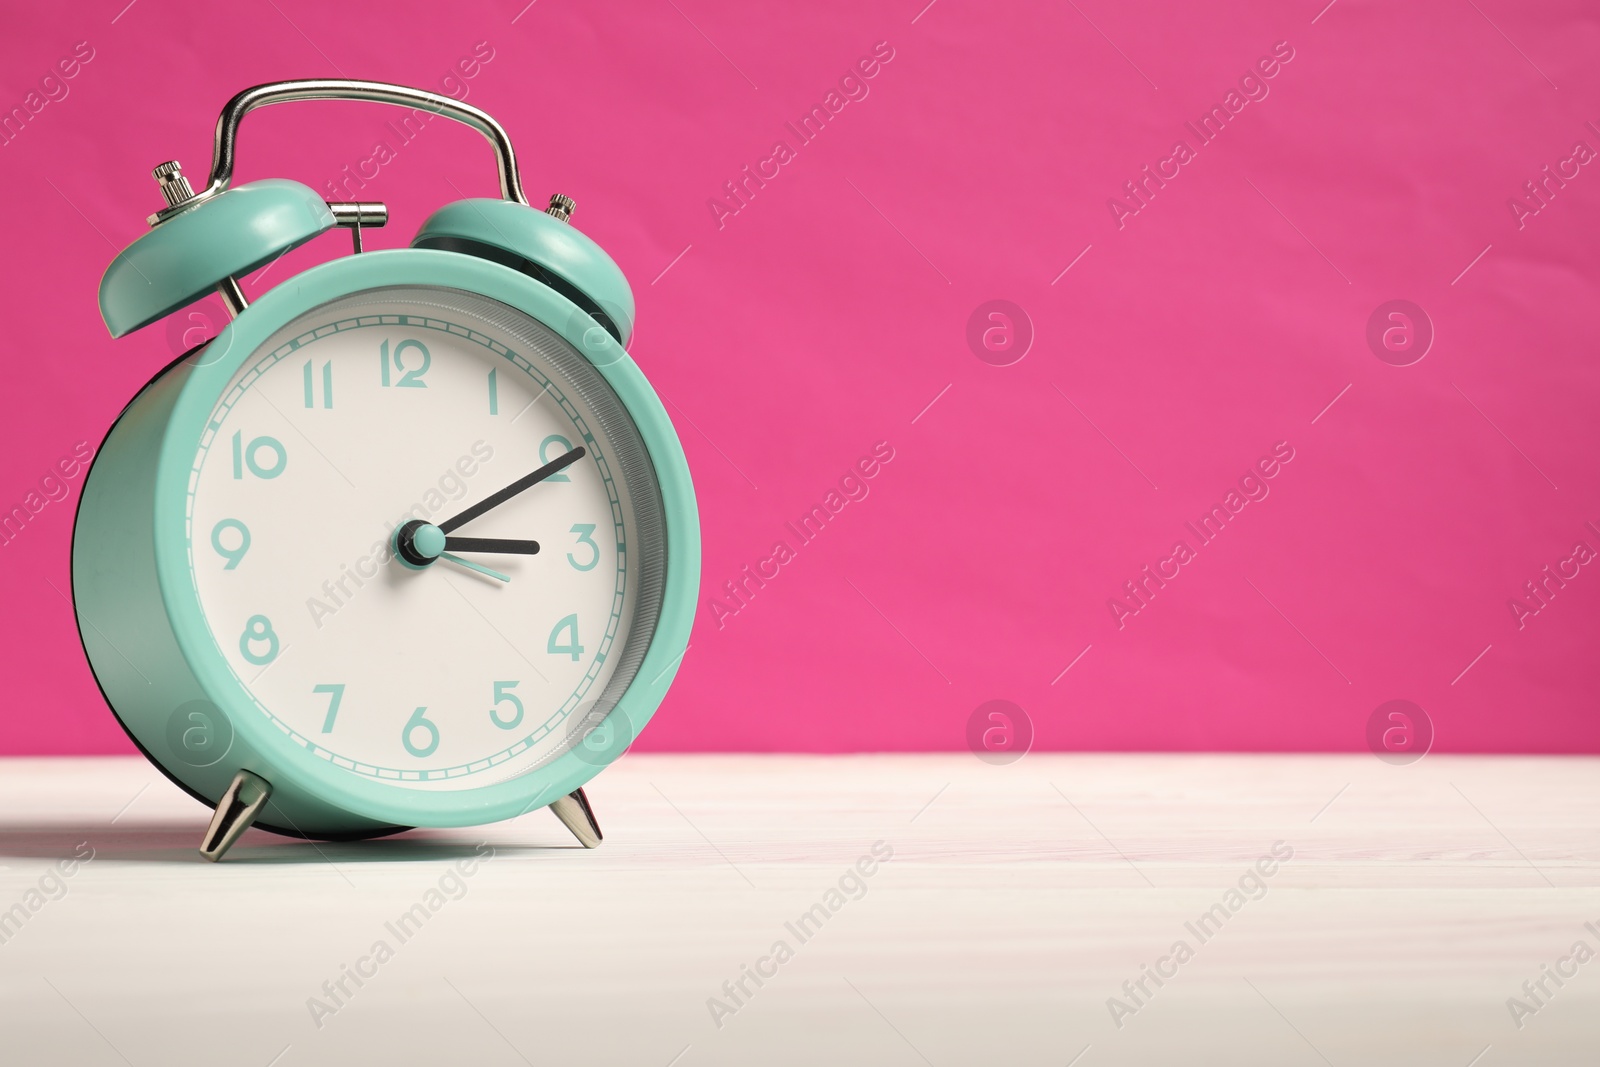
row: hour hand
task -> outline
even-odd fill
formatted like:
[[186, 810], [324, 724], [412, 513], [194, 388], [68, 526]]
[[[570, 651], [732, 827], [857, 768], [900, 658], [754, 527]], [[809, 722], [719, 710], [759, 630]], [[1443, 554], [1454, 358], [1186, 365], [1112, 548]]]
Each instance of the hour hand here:
[[394, 537], [394, 552], [401, 562], [410, 569], [421, 570], [441, 559], [504, 582], [510, 582], [509, 576], [463, 558], [452, 551], [533, 554], [540, 550], [536, 541], [486, 538], [448, 537], [438, 526], [418, 520], [412, 520], [397, 528]]
[[443, 544], [444, 551], [513, 554], [537, 554], [540, 550], [539, 542], [531, 540], [445, 536]]

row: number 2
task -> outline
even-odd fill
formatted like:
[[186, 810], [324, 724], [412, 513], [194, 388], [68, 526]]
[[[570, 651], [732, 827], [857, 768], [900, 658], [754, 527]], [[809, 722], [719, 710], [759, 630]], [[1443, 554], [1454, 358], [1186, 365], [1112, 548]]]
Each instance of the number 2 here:
[[[550, 463], [554, 459], [571, 451], [573, 447], [568, 439], [560, 435], [550, 435], [543, 440], [540, 447], [540, 461], [541, 465]], [[559, 472], [544, 479], [548, 482], [571, 482], [566, 472]], [[553, 445], [560, 447], [551, 455]]]

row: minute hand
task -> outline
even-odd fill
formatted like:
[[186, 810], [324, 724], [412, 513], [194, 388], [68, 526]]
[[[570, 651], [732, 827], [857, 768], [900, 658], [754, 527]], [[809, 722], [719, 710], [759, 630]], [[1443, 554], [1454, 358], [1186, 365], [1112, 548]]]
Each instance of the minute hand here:
[[440, 530], [447, 534], [507, 501], [531, 487], [568, 467], [586, 455], [585, 448], [579, 446], [438, 525]]

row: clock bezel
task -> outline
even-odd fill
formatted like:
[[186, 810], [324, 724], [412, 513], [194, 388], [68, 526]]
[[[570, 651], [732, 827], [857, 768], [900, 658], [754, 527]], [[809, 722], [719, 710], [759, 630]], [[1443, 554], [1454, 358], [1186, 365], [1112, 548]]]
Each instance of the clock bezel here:
[[507, 781], [455, 791], [427, 791], [354, 775], [301, 747], [254, 709], [254, 698], [228, 667], [205, 620], [191, 576], [184, 509], [189, 477], [203, 428], [237, 369], [286, 323], [329, 302], [372, 290], [421, 286], [452, 288], [502, 303], [539, 321], [562, 337], [598, 371], [618, 397], [639, 432], [660, 488], [666, 537], [661, 609], [644, 661], [608, 719], [630, 743], [658, 709], [688, 645], [699, 581], [700, 535], [693, 487], [680, 441], [657, 395], [625, 349], [576, 304], [540, 283], [500, 265], [451, 252], [407, 249], [372, 252], [319, 265], [267, 292], [221, 332], [201, 354], [180, 393], [162, 437], [156, 477], [154, 524], [157, 583], [181, 653], [209, 698], [268, 766], [246, 766], [269, 781], [288, 775], [302, 788], [341, 808], [372, 819], [418, 826], [460, 826], [502, 820], [542, 807], [584, 785], [628, 747], [623, 742], [600, 754], [574, 749], [543, 766]]

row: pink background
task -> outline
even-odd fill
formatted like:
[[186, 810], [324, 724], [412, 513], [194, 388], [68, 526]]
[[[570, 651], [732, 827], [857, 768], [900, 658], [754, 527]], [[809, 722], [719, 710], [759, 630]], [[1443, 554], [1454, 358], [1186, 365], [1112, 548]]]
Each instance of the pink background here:
[[[346, 75], [462, 92], [505, 122], [521, 150], [530, 196], [574, 195], [577, 224], [609, 250], [633, 280], [640, 307], [634, 355], [669, 403], [697, 480], [705, 532], [703, 605], [680, 677], [643, 749], [959, 750], [977, 705], [1004, 698], [1027, 709], [1041, 748], [1361, 750], [1372, 709], [1400, 697], [1428, 710], [1441, 751], [1596, 751], [1600, 568], [1586, 566], [1521, 629], [1507, 602], [1581, 540], [1598, 549], [1595, 318], [1600, 167], [1586, 166], [1520, 227], [1507, 201], [1582, 140], [1600, 149], [1600, 26], [1582, 4], [1358, 3], [983, 4], [954, 0], [783, 5], [706, 0], [598, 4], [190, 3], [99, 0], [79, 5], [11, 5], [0, 45], [0, 109], [16, 106], [82, 40], [95, 55], [0, 153], [0, 198], [7, 207], [5, 388], [0, 391], [0, 505], [17, 505], [79, 440], [96, 444], [122, 405], [174, 353], [164, 325], [112, 342], [95, 310], [99, 274], [159, 202], [148, 168], [173, 156], [203, 175], [218, 108], [238, 88], [278, 78]], [[6, 682], [0, 753], [130, 752], [85, 667], [64, 593], [78, 477], [0, 552]], [[238, 177], [291, 176], [319, 189], [391, 134], [388, 108], [286, 105], [246, 121]], [[492, 159], [474, 133], [435, 122], [381, 170], [361, 196], [388, 202], [394, 223], [370, 243], [403, 247], [427, 211], [458, 196], [494, 194]], [[1254, 501], [1121, 628], [1106, 603], [1177, 540], [1280, 440], [1295, 454]], [[708, 599], [757, 561], [880, 440], [895, 458], [738, 613], [719, 620]], [[1194, 135], [1187, 129], [1283, 40], [1294, 59], [1120, 229], [1107, 200]], [[1420, 304], [1437, 335], [1421, 362], [1392, 367], [1368, 349], [1368, 316], [1394, 298]], [[1021, 362], [993, 367], [967, 346], [968, 317], [991, 298], [1024, 308], [1036, 337]], [[806, 146], [787, 129], [880, 41], [894, 55]], [[795, 156], [721, 227], [707, 201], [783, 138]], [[253, 292], [349, 247], [334, 233], [272, 267]], [[441, 81], [481, 41], [494, 51], [470, 80]]]

